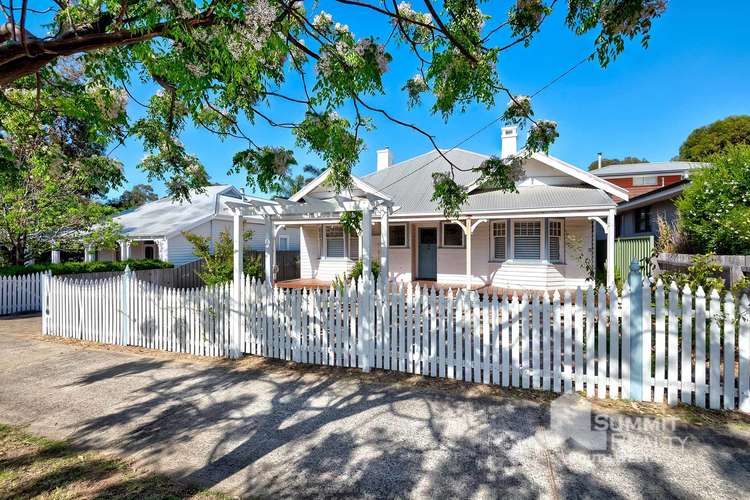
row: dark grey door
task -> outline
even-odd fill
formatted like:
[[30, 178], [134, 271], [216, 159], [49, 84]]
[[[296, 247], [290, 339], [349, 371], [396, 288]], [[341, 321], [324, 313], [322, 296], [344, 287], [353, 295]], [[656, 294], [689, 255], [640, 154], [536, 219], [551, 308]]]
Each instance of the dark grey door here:
[[419, 228], [418, 241], [419, 239], [418, 252], [418, 268], [417, 279], [430, 280], [436, 280], [437, 276], [437, 228]]

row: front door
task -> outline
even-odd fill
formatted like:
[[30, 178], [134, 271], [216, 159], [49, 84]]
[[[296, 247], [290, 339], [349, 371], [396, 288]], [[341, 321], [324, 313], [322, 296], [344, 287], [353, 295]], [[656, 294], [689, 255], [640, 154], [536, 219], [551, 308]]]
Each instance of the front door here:
[[419, 242], [418, 247], [418, 268], [417, 279], [430, 280], [436, 280], [437, 276], [437, 228], [418, 228], [418, 235]]

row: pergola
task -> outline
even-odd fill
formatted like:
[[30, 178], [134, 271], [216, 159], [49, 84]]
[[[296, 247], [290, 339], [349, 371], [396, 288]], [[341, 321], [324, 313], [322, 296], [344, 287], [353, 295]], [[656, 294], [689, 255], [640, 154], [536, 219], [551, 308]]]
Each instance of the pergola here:
[[363, 275], [369, 278], [372, 268], [371, 257], [373, 217], [379, 217], [381, 226], [380, 239], [380, 262], [381, 276], [388, 277], [389, 215], [398, 210], [388, 197], [378, 194], [366, 193], [358, 196], [339, 195], [325, 200], [312, 199], [301, 202], [284, 200], [268, 201], [259, 200], [231, 202], [227, 203], [233, 214], [234, 267], [234, 284], [240, 283], [242, 276], [243, 263], [242, 242], [242, 223], [245, 218], [252, 218], [256, 220], [259, 215], [263, 218], [265, 229], [265, 238], [264, 245], [265, 253], [266, 285], [272, 288], [274, 280], [272, 271], [275, 261], [275, 242], [278, 231], [287, 225], [301, 225], [339, 222], [341, 214], [345, 212], [359, 211], [363, 214], [361, 226]]

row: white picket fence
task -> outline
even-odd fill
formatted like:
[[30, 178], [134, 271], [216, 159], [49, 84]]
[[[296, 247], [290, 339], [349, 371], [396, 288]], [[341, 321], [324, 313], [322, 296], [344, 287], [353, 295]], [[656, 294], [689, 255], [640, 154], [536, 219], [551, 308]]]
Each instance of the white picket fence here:
[[[750, 304], [744, 295], [737, 305], [729, 293], [723, 299], [714, 291], [707, 299], [702, 289], [693, 292], [657, 284], [652, 291], [647, 282], [642, 295], [643, 316], [638, 325], [644, 332], [632, 332], [631, 295], [627, 285], [620, 298], [615, 290], [589, 289], [564, 294], [500, 297], [463, 290], [439, 290], [393, 284], [374, 286], [374, 293], [362, 293], [367, 284], [349, 284], [340, 289], [320, 290], [270, 288], [247, 278], [242, 287], [242, 299], [233, 312], [230, 285], [180, 291], [120, 277], [96, 282], [76, 282], [50, 278], [44, 320], [46, 334], [210, 356], [229, 356], [234, 341], [244, 353], [311, 364], [382, 369], [489, 384], [560, 392], [583, 391], [589, 396], [691, 404], [702, 407], [750, 410]], [[642, 351], [631, 351], [631, 345], [637, 345], [636, 333], [642, 341]], [[642, 375], [632, 372], [640, 364]]]
[[42, 279], [43, 273], [36, 273], [18, 276], [0, 276], [0, 315], [6, 315], [40, 311], [41, 309], [41, 295]]

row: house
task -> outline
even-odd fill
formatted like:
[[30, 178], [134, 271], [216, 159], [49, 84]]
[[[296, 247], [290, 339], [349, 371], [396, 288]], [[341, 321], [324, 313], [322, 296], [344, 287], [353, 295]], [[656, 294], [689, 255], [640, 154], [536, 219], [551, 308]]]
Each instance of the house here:
[[[337, 194], [326, 184], [327, 171], [287, 200], [274, 205], [251, 202], [243, 214], [264, 216], [267, 234], [276, 226], [300, 228], [301, 280], [306, 283], [327, 283], [351, 269], [357, 259], [379, 259], [382, 271], [392, 280], [405, 282], [422, 281], [475, 288], [492, 287], [523, 290], [571, 289], [585, 284], [590, 277], [590, 268], [595, 259], [594, 225], [602, 225], [612, 235], [606, 252], [614, 252], [614, 198], [629, 199], [627, 190], [559, 159], [540, 153], [532, 154], [523, 164], [525, 175], [517, 184], [517, 193], [481, 188], [475, 184], [479, 175], [472, 170], [490, 157], [483, 154], [455, 148], [450, 150], [432, 151], [396, 164], [389, 149], [377, 151], [376, 172], [362, 177], [353, 176], [350, 190]], [[432, 198], [434, 172], [447, 172], [450, 166], [446, 158], [458, 168], [455, 179], [469, 190], [469, 196], [457, 220], [447, 220]], [[339, 223], [340, 213], [350, 210], [363, 211], [362, 234], [347, 234]], [[502, 157], [516, 155], [517, 130], [514, 126], [502, 129]], [[267, 259], [272, 259], [273, 248], [267, 247]], [[609, 271], [610, 284], [614, 279], [614, 268]]]
[[[677, 212], [674, 201], [689, 183], [689, 172], [706, 165], [702, 163], [671, 161], [667, 162], [611, 165], [594, 170], [593, 174], [628, 190], [630, 200], [618, 200], [615, 228], [616, 237], [624, 237], [657, 236], [657, 221], [660, 217], [671, 224], [676, 220]], [[599, 231], [597, 237], [600, 241], [605, 239], [603, 231]]]
[[[182, 233], [185, 231], [215, 239], [225, 230], [232, 236], [232, 217], [226, 202], [243, 200], [262, 199], [245, 195], [231, 185], [208, 186], [201, 192], [195, 191], [191, 192], [189, 201], [179, 202], [170, 196], [148, 203], [114, 218], [114, 221], [122, 225], [122, 231], [125, 238], [116, 250], [88, 248], [86, 254], [86, 260], [109, 261], [123, 259], [158, 259], [180, 265], [196, 260], [192, 246]], [[262, 219], [245, 219], [244, 231], [253, 231], [252, 238], [246, 243], [246, 247], [253, 250], [263, 250], [265, 246]], [[290, 228], [279, 230], [276, 239], [276, 247], [282, 250], [299, 250], [299, 230]]]

